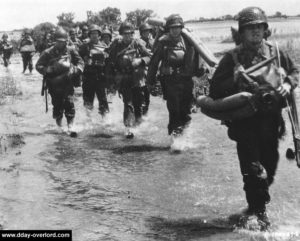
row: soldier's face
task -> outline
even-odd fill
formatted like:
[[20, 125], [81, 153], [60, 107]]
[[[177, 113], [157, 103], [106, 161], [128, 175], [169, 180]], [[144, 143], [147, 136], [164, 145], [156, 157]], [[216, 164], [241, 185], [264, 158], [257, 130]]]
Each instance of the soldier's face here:
[[253, 25], [245, 26], [244, 31], [243, 29], [243, 34], [244, 40], [253, 44], [259, 44], [263, 40], [265, 28], [264, 24], [255, 24]]
[[173, 37], [178, 37], [180, 35], [182, 28], [180, 27], [171, 27], [169, 33], [170, 31], [170, 35]]
[[103, 36], [102, 34], [102, 40], [106, 43], [110, 43], [110, 36], [108, 34], [104, 34]]
[[146, 30], [141, 32], [142, 38], [147, 39], [151, 38], [150, 37], [150, 30]]
[[55, 44], [56, 48], [60, 50], [64, 50], [62, 49], [66, 48], [67, 44], [67, 41], [61, 41], [57, 40]]
[[76, 35], [72, 33], [71, 35], [70, 33], [70, 38], [73, 40], [75, 40]]
[[90, 34], [90, 40], [93, 42], [97, 42], [99, 38], [99, 34], [98, 31], [92, 31]]
[[133, 39], [133, 33], [129, 32], [125, 33], [122, 34], [123, 38], [123, 42], [126, 43], [130, 43]]

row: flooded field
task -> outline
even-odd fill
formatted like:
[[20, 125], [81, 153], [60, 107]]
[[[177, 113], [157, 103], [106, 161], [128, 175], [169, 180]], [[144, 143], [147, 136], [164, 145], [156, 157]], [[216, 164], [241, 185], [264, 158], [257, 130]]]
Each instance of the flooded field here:
[[[193, 119], [191, 125], [182, 138], [176, 141], [170, 149], [171, 141], [167, 134], [167, 125], [168, 115], [165, 102], [160, 97], [152, 97], [149, 114], [140, 127], [134, 130], [135, 138], [131, 140], [125, 139], [122, 118], [123, 103], [118, 96], [110, 96], [110, 105], [111, 113], [103, 120], [95, 109], [91, 119], [86, 116], [83, 106], [80, 87], [76, 91], [76, 126], [78, 137], [72, 138], [57, 129], [51, 115], [51, 105], [49, 113], [45, 113], [44, 99], [40, 96], [41, 84], [41, 77], [34, 69], [33, 74], [22, 74], [21, 58], [16, 56], [7, 70], [0, 65], [0, 77], [4, 84], [14, 80], [16, 89], [12, 94], [4, 99], [0, 106], [1, 119], [0, 126], [1, 140], [0, 169], [0, 224], [3, 229], [72, 229], [74, 241], [94, 241], [105, 240], [128, 241], [178, 241], [219, 240], [223, 241], [270, 240], [300, 241], [300, 179], [299, 170], [294, 162], [288, 162], [285, 157], [285, 150], [293, 145], [288, 121], [287, 124], [288, 133], [280, 145], [281, 158], [275, 182], [271, 188], [272, 201], [268, 206], [269, 216], [273, 225], [271, 232], [253, 232], [234, 228], [233, 215], [242, 211], [246, 206], [241, 175], [234, 142], [228, 139], [225, 127], [218, 121], [210, 119], [199, 112], [192, 115]], [[229, 32], [230, 22], [212, 31], [217, 34], [223, 29]], [[206, 26], [200, 29], [212, 33], [211, 27]], [[222, 45], [216, 41], [220, 49], [227, 49]], [[172, 152], [174, 146], [182, 152]], [[287, 121], [287, 112], [283, 113]]]

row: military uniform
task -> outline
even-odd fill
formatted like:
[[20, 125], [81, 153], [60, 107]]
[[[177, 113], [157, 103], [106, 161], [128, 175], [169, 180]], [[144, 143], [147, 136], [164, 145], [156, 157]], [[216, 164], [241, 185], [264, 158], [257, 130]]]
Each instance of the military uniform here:
[[[142, 33], [147, 30], [150, 31], [152, 30], [152, 27], [146, 23], [143, 23], [139, 28], [141, 39], [144, 43], [145, 46], [152, 55], [153, 50], [154, 40], [152, 37], [151, 32], [149, 34], [150, 36], [144, 37]], [[143, 107], [143, 114], [147, 114], [149, 108], [150, 102], [150, 93], [147, 85], [143, 87], [144, 102]]]
[[[154, 85], [159, 64], [160, 64], [160, 77], [163, 81], [164, 85], [164, 95], [167, 101], [167, 106], [169, 113], [168, 133], [174, 135], [181, 134], [183, 130], [189, 123], [191, 119], [190, 115], [192, 111], [190, 111], [193, 98], [193, 84], [192, 77], [195, 73], [196, 69], [196, 59], [195, 50], [181, 35], [175, 39], [171, 37], [168, 32], [159, 39], [149, 66], [148, 74], [147, 78], [150, 85]], [[181, 17], [177, 15], [171, 15], [167, 21], [166, 25], [167, 27], [178, 26], [183, 27], [183, 21]]]
[[[13, 46], [12, 45], [7, 39], [8, 38], [7, 34], [3, 34], [2, 40], [3, 39], [0, 44], [0, 50], [3, 55], [4, 66], [7, 67], [10, 63], [10, 58], [12, 54], [13, 50]], [[6, 38], [4, 37], [5, 35], [6, 37]]]
[[[266, 207], [265, 205], [270, 201], [269, 186], [273, 183], [279, 157], [278, 150], [278, 140], [283, 133], [284, 129], [284, 125], [281, 113], [284, 101], [282, 97], [275, 91], [281, 84], [280, 79], [273, 78], [269, 79], [267, 77], [271, 71], [275, 68], [275, 63], [272, 63], [267, 66], [259, 70], [253, 77], [260, 91], [266, 90], [262, 96], [269, 97], [261, 100], [258, 104], [258, 112], [253, 116], [239, 120], [227, 121], [228, 130], [228, 134], [231, 139], [237, 142], [237, 151], [244, 183], [244, 188], [248, 205], [248, 213], [257, 215], [268, 226], [269, 222], [265, 215]], [[218, 66], [210, 83], [210, 96], [214, 99], [222, 98], [240, 92], [245, 91], [252, 92], [250, 85], [241, 84], [241, 79], [236, 77], [237, 73], [236, 70], [241, 67], [246, 69], [266, 59], [276, 55], [276, 48], [270, 43], [263, 39], [258, 49], [253, 49], [247, 43], [243, 42], [234, 49], [225, 54]], [[249, 25], [260, 24], [262, 23], [267, 25], [266, 18], [262, 10], [258, 8], [247, 8], [241, 11], [239, 22], [240, 28]], [[280, 51], [280, 60], [282, 68], [286, 71], [287, 75], [283, 83], [289, 83], [294, 89], [298, 82], [298, 71], [294, 64], [286, 53]], [[246, 20], [244, 20], [243, 16], [247, 16]], [[247, 21], [243, 25], [243, 20]]]
[[81, 45], [83, 44], [80, 39], [76, 37], [76, 33], [75, 29], [71, 29], [69, 32], [70, 37], [68, 45], [71, 46], [72, 46], [77, 50], [75, 51], [79, 51]]
[[[66, 47], [60, 51], [55, 45], [42, 53], [36, 64], [36, 68], [38, 72], [42, 74], [46, 79], [47, 86], [49, 90], [49, 93], [51, 96], [53, 108], [53, 118], [57, 120], [57, 124], [59, 121], [60, 123], [64, 113], [68, 123], [72, 123], [75, 115], [74, 100], [74, 90], [73, 83], [72, 79], [83, 73], [84, 63], [82, 59], [74, 48]], [[64, 40], [67, 41], [67, 36]]]
[[[29, 71], [32, 72], [33, 68], [32, 58], [34, 54], [34, 51], [24, 51], [26, 52], [21, 52], [21, 54], [23, 62], [23, 74], [26, 70], [28, 65], [28, 67]], [[29, 36], [25, 37], [21, 39], [19, 49], [27, 45], [29, 46], [34, 45], [34, 43], [33, 39]]]
[[[143, 112], [143, 105], [144, 99], [143, 92], [143, 88], [145, 85], [145, 70], [150, 60], [151, 55], [142, 42], [138, 39], [132, 39], [129, 43], [125, 43], [122, 38], [118, 39], [115, 39], [112, 44], [109, 51], [110, 53], [110, 61], [112, 62], [116, 72], [116, 80], [118, 87], [118, 91], [122, 96], [124, 104], [124, 123], [126, 127], [131, 127], [135, 125], [140, 123]], [[121, 35], [127, 32], [133, 34], [134, 30], [132, 26], [126, 22], [121, 25], [119, 31]], [[137, 66], [133, 66], [133, 62], [137, 60], [141, 63]]]
[[[106, 90], [107, 86], [105, 73], [106, 63], [108, 55], [105, 51], [107, 45], [103, 42], [98, 39], [96, 43], [89, 41], [82, 45], [79, 52], [85, 63], [85, 66], [83, 74], [83, 85], [82, 83], [84, 106], [88, 109], [92, 110], [95, 96], [96, 95], [98, 99], [99, 105], [99, 113], [103, 116], [109, 112], [109, 108], [107, 98]], [[93, 31], [98, 31], [100, 36], [100, 28], [97, 26], [91, 26], [89, 34]]]

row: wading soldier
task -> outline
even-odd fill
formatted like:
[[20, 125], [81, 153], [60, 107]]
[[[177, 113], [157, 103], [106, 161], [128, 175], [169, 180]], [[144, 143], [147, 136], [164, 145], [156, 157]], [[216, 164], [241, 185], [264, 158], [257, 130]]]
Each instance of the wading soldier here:
[[280, 79], [278, 75], [273, 76], [269, 73], [278, 73], [278, 66], [277, 61], [271, 63], [252, 74], [250, 80], [241, 73], [245, 69], [273, 56], [278, 56], [276, 47], [264, 39], [265, 32], [268, 30], [267, 18], [264, 11], [257, 7], [249, 7], [242, 10], [238, 16], [239, 33], [241, 37], [241, 44], [234, 49], [225, 54], [218, 66], [211, 81], [210, 90], [210, 97], [216, 99], [221, 98], [244, 91], [252, 92], [256, 97], [258, 102], [257, 105], [258, 111], [250, 117], [246, 117], [239, 120], [226, 121], [229, 137], [237, 143], [237, 151], [244, 183], [244, 189], [248, 206], [245, 216], [241, 219], [241, 225], [245, 227], [248, 220], [257, 220], [260, 230], [265, 230], [269, 227], [270, 222], [266, 213], [266, 204], [270, 202], [269, 186], [273, 183], [279, 157], [278, 150], [278, 140], [282, 135], [284, 131], [284, 124], [281, 112], [285, 97], [289, 95], [291, 89], [295, 88], [298, 82], [298, 71], [291, 60], [286, 53], [279, 51], [281, 64], [286, 73], [285, 77]]
[[30, 72], [31, 73], [33, 69], [33, 67], [32, 58], [35, 52], [35, 49], [34, 42], [30, 35], [30, 31], [29, 30], [25, 30], [24, 35], [25, 36], [21, 39], [19, 49], [21, 53], [22, 57], [23, 65], [23, 72], [24, 74], [27, 68], [27, 65]]
[[101, 36], [101, 41], [105, 43], [107, 46], [111, 46], [110, 45], [112, 41], [112, 33], [108, 28], [104, 28], [102, 31]]
[[4, 33], [2, 37], [2, 40], [0, 46], [0, 50], [3, 55], [4, 66], [7, 67], [10, 63], [10, 58], [12, 54], [13, 50], [13, 46], [12, 45], [8, 39], [8, 34], [6, 33]]
[[55, 45], [45, 50], [41, 55], [36, 64], [36, 70], [44, 76], [52, 100], [53, 110], [53, 117], [56, 121], [56, 124], [60, 127], [62, 127], [62, 119], [64, 114], [67, 120], [68, 127], [68, 131], [72, 132], [72, 127], [75, 115], [74, 100], [74, 82], [79, 79], [80, 75], [83, 71], [84, 65], [83, 61], [76, 50], [67, 46], [68, 36], [67, 32], [62, 29], [58, 29], [55, 33]]
[[110, 49], [110, 60], [115, 68], [116, 74], [115, 78], [117, 83], [119, 93], [122, 97], [124, 105], [124, 112], [123, 119], [126, 130], [126, 137], [131, 139], [134, 135], [131, 130], [131, 127], [137, 125], [141, 122], [143, 113], [143, 105], [144, 101], [143, 88], [145, 85], [145, 70], [150, 60], [150, 53], [140, 39], [134, 39], [134, 27], [129, 22], [124, 22], [120, 25], [119, 32], [122, 37], [114, 40]]
[[72, 29], [70, 29], [69, 33], [70, 39], [69, 46], [73, 46], [72, 45], [75, 47], [76, 51], [79, 51], [79, 49], [82, 44], [82, 43], [79, 38], [78, 39], [76, 35], [76, 31], [73, 27]]
[[154, 53], [149, 66], [147, 81], [151, 89], [155, 85], [157, 72], [159, 66], [160, 77], [163, 81], [164, 85], [164, 97], [167, 102], [167, 106], [169, 113], [168, 133], [174, 137], [181, 135], [184, 129], [189, 123], [191, 119], [190, 115], [192, 111], [190, 111], [193, 98], [193, 82], [192, 77], [196, 72], [195, 50], [182, 36], [181, 31], [184, 26], [183, 20], [178, 14], [172, 14], [167, 18], [166, 25], [166, 29], [167, 33], [160, 37], [155, 48]]
[[[152, 37], [152, 26], [146, 23], [142, 23], [139, 28], [139, 31], [141, 39], [144, 43], [149, 52], [153, 53], [152, 52], [153, 48], [154, 40]], [[148, 87], [147, 85], [143, 87], [144, 102], [143, 107], [143, 114], [147, 114], [149, 108], [150, 102], [150, 93], [148, 89]]]
[[82, 43], [83, 43], [87, 42], [89, 38], [88, 35], [89, 30], [88, 26], [84, 25], [81, 30], [81, 36], [79, 38]]
[[83, 74], [83, 82], [82, 86], [83, 92], [83, 99], [85, 108], [90, 112], [93, 108], [93, 103], [96, 94], [99, 104], [98, 110], [100, 115], [105, 116], [109, 111], [109, 106], [108, 106], [106, 89], [107, 85], [105, 75], [105, 71], [106, 61], [108, 54], [104, 51], [108, 46], [103, 42], [99, 40], [101, 33], [100, 27], [96, 25], [91, 25], [88, 32], [89, 41], [82, 45], [79, 52], [85, 63], [85, 66]]

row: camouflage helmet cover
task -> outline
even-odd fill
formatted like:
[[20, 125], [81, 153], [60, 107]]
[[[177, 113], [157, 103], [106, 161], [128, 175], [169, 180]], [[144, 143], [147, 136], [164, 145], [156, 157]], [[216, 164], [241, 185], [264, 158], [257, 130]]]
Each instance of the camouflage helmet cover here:
[[148, 30], [152, 30], [153, 29], [152, 26], [147, 23], [142, 23], [139, 28], [139, 30], [140, 32]]
[[266, 29], [268, 28], [268, 24], [267, 17], [265, 13], [261, 8], [257, 7], [248, 7], [246, 8], [245, 8], [239, 12], [237, 20], [238, 20], [239, 30], [240, 32], [243, 28], [244, 27], [249, 25], [260, 24], [264, 24]]
[[99, 26], [95, 24], [93, 24], [89, 27], [88, 32], [88, 36], [90, 36], [90, 35], [93, 31], [97, 31], [100, 37], [101, 34], [101, 30]]
[[184, 27], [184, 23], [182, 17], [178, 14], [173, 14], [169, 16], [166, 20], [166, 28], [168, 28], [168, 29], [172, 27], [182, 27], [182, 28]]
[[134, 28], [132, 24], [128, 22], [125, 22], [121, 23], [121, 24], [119, 28], [119, 34], [121, 34], [121, 35], [125, 33], [134, 33]]
[[67, 41], [68, 39], [68, 33], [62, 28], [58, 28], [55, 33], [54, 36], [55, 36], [55, 40], [60, 41]]

